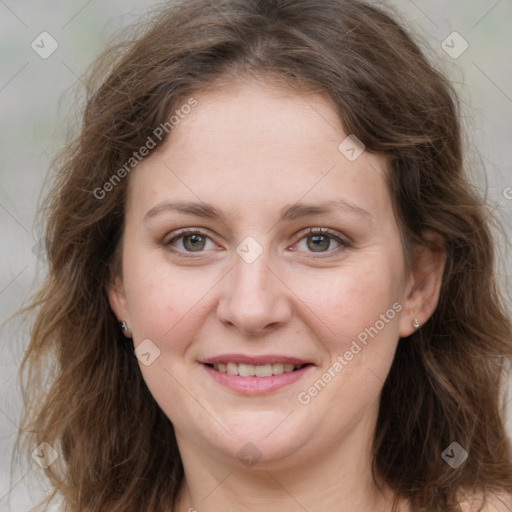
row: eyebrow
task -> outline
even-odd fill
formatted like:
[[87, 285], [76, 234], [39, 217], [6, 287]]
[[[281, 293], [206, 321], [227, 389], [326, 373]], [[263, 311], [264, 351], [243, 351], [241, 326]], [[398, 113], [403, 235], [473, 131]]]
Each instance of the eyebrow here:
[[[340, 199], [318, 204], [309, 204], [299, 203], [288, 205], [281, 209], [280, 213], [279, 222], [290, 222], [305, 217], [323, 214], [333, 213], [337, 210], [339, 210], [362, 217], [371, 218], [371, 214], [366, 210], [344, 199]], [[151, 218], [164, 212], [170, 211], [174, 211], [203, 218], [214, 219], [227, 223], [226, 216], [212, 205], [202, 202], [189, 202], [177, 201], [175, 202], [163, 202], [150, 209], [144, 216], [144, 221], [148, 221]]]

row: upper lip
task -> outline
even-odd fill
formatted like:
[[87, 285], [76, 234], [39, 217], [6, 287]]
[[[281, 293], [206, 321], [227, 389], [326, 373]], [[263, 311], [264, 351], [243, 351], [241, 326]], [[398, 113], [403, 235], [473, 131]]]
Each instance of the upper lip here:
[[268, 355], [250, 356], [242, 354], [225, 354], [209, 358], [199, 360], [200, 363], [204, 364], [235, 363], [239, 363], [251, 365], [260, 365], [276, 363], [300, 365], [311, 364], [311, 362], [303, 359], [292, 357], [277, 354], [275, 355]]

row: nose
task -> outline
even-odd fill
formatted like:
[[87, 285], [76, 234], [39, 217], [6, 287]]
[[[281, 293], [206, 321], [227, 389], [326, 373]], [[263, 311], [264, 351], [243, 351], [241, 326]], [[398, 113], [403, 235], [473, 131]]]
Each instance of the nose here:
[[218, 319], [225, 325], [231, 328], [235, 327], [245, 334], [250, 335], [264, 335], [286, 324], [292, 316], [291, 293], [284, 280], [279, 274], [277, 265], [273, 265], [267, 256], [268, 251], [264, 251], [255, 261], [248, 262], [236, 254], [234, 266], [223, 281], [222, 295], [217, 308]]

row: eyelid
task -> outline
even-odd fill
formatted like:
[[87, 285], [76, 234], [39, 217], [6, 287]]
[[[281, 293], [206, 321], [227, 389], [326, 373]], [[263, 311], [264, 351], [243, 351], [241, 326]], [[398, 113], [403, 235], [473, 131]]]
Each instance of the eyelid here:
[[214, 244], [218, 245], [215, 241], [214, 237], [210, 233], [209, 231], [203, 228], [191, 227], [187, 227], [171, 232], [172, 236], [168, 239], [164, 238], [163, 244], [165, 247], [169, 247], [171, 251], [175, 253], [180, 255], [184, 255], [187, 257], [196, 257], [206, 253], [206, 251], [200, 251], [196, 253], [189, 251], [184, 251], [174, 248], [171, 244], [176, 240], [181, 238], [184, 236], [195, 234], [199, 234], [211, 240]]
[[301, 231], [297, 236], [301, 236], [302, 239], [306, 235], [328, 235], [335, 239], [339, 240], [341, 242], [346, 243], [350, 243], [349, 238], [345, 236], [336, 231], [329, 228], [317, 227], [312, 228], [310, 227], [305, 230]]
[[172, 232], [172, 237], [167, 240], [166, 241], [164, 237], [164, 244], [167, 245], [174, 240], [181, 237], [181, 236], [193, 234], [200, 234], [211, 239], [212, 237], [209, 232], [203, 228], [189, 227], [191, 228], [182, 228]]
[[323, 257], [330, 256], [342, 250], [352, 247], [352, 241], [347, 237], [329, 228], [320, 228], [307, 228], [306, 230], [299, 232], [296, 236], [297, 240], [294, 245], [295, 245], [299, 242], [304, 238], [308, 236], [317, 236], [326, 235], [333, 239], [340, 244], [340, 247], [323, 252], [311, 252], [308, 254], [314, 255], [318, 255], [312, 257]]

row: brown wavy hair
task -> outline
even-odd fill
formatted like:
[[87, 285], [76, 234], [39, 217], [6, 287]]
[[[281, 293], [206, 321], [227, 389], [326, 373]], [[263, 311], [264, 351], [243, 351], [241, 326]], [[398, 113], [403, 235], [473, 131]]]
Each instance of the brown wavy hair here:
[[[431, 230], [442, 238], [447, 256], [438, 308], [424, 326], [399, 345], [384, 388], [373, 447], [375, 480], [385, 482], [397, 496], [426, 511], [457, 511], [462, 493], [482, 495], [512, 493], [511, 447], [505, 431], [500, 394], [504, 368], [512, 359], [512, 328], [495, 280], [495, 256], [490, 211], [466, 178], [458, 100], [448, 79], [428, 59], [418, 45], [387, 10], [356, 0], [182, 0], [164, 4], [148, 21], [129, 30], [130, 36], [108, 46], [87, 73], [86, 101], [79, 132], [55, 161], [55, 179], [41, 211], [45, 220], [49, 267], [46, 281], [23, 311], [35, 314], [31, 338], [20, 369], [26, 409], [19, 440], [33, 447], [44, 441], [54, 446], [60, 458], [45, 470], [53, 489], [73, 512], [163, 512], [175, 499], [184, 473], [172, 426], [145, 385], [131, 344], [126, 342], [107, 300], [106, 283], [120, 267], [119, 251], [129, 176], [119, 181], [99, 200], [97, 191], [141, 148], [158, 127], [193, 94], [241, 76], [273, 80], [304, 90], [320, 92], [329, 99], [348, 133], [356, 134], [368, 150], [388, 160], [387, 180], [407, 256], [416, 244], [428, 244], [423, 234]], [[440, 455], [454, 440], [467, 450], [469, 458], [455, 470]]]

